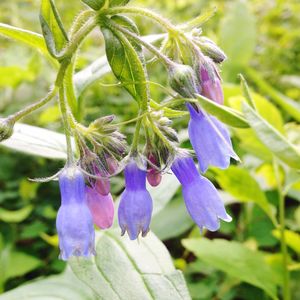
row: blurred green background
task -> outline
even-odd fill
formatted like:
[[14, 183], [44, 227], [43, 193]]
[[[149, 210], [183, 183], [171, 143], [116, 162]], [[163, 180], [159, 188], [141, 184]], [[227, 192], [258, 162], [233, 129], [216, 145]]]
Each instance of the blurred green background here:
[[[185, 22], [217, 6], [217, 13], [202, 26], [203, 33], [220, 45], [229, 57], [222, 67], [226, 104], [239, 109], [242, 95], [239, 86], [238, 73], [243, 73], [252, 89], [255, 101], [262, 115], [300, 149], [299, 119], [284, 103], [300, 103], [300, 2], [296, 0], [228, 1], [175, 0], [140, 0], [129, 3], [150, 8], [169, 18], [176, 24]], [[66, 264], [59, 260], [55, 225], [56, 211], [61, 203], [57, 182], [42, 183], [30, 182], [28, 178], [48, 177], [63, 166], [63, 162], [31, 156], [0, 147], [0, 292], [8, 291], [33, 279], [62, 272]], [[232, 223], [223, 223], [219, 232], [204, 234], [208, 239], [221, 238], [231, 241], [235, 241], [249, 249], [262, 251], [264, 258], [274, 271], [274, 277], [282, 275], [279, 236], [268, 216], [266, 205], [278, 206], [277, 186], [270, 152], [256, 137], [251, 129], [232, 130], [234, 146], [243, 161], [240, 165], [231, 167], [225, 171], [210, 169], [208, 175], [222, 191], [222, 195], [229, 204], [227, 209], [233, 217]], [[201, 234], [186, 214], [181, 194], [179, 190], [162, 200], [165, 206], [153, 217], [152, 230], [164, 243], [172, 256], [175, 266], [183, 271], [192, 299], [269, 299], [263, 288], [244, 279], [239, 272], [228, 272], [203, 254], [193, 250], [193, 246], [187, 242], [182, 243], [182, 239], [199, 238]], [[34, 50], [0, 36], [0, 115], [5, 116], [44, 96], [55, 77], [55, 72], [51, 64]], [[119, 122], [135, 116], [137, 108], [126, 92], [117, 86], [103, 87], [97, 81], [83, 93], [82, 117], [85, 124], [102, 115], [115, 114]], [[280, 172], [282, 181], [289, 190], [286, 197], [286, 217], [289, 258], [294, 266], [291, 275], [292, 299], [300, 299], [300, 235], [300, 183], [299, 176], [287, 168], [281, 168]], [[38, 17], [40, 1], [13, 0], [0, 2], [0, 22], [41, 33]], [[99, 31], [95, 30], [83, 44], [77, 62], [76, 71], [80, 70], [104, 54], [103, 40]], [[22, 122], [62, 132], [58, 107], [49, 104], [46, 108], [26, 118]], [[67, 30], [74, 18], [84, 6], [79, 0], [60, 1], [56, 0]], [[150, 79], [166, 84], [166, 74], [156, 62], [149, 65]], [[136, 17], [142, 35], [160, 33], [160, 27]], [[174, 120], [174, 125], [180, 132], [184, 146], [190, 147], [185, 130], [188, 118]], [[112, 179], [112, 190], [116, 199], [123, 188], [122, 175]], [[234, 265], [241, 253], [225, 246], [220, 250], [220, 256], [227, 252]], [[152, 98], [162, 100], [164, 96], [163, 91], [151, 86]], [[99, 80], [104, 83], [115, 83], [116, 79], [110, 73]], [[124, 127], [121, 131], [130, 134], [134, 128]], [[164, 191], [170, 188], [167, 184], [159, 190], [165, 198]]]

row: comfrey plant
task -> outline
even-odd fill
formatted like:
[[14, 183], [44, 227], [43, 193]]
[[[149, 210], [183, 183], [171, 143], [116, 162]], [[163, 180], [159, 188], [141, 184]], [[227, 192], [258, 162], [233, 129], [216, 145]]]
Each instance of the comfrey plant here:
[[[198, 27], [203, 23], [203, 17], [179, 26], [175, 26], [159, 15], [149, 10], [125, 5], [129, 0], [81, 0], [87, 5], [86, 9], [78, 15], [67, 34], [53, 0], [42, 0], [40, 16], [41, 27], [48, 52], [55, 65], [59, 66], [56, 79], [48, 94], [41, 100], [8, 117], [1, 119], [0, 128], [1, 141], [12, 136], [14, 124], [23, 117], [58, 97], [65, 132], [67, 149], [67, 161], [65, 167], [54, 177], [58, 177], [61, 194], [61, 205], [57, 217], [57, 227], [61, 259], [67, 260], [72, 256], [82, 256], [87, 257], [95, 253], [94, 246], [94, 224], [101, 229], [106, 229], [112, 226], [114, 215], [114, 204], [110, 190], [110, 177], [124, 171], [125, 179], [125, 189], [121, 195], [118, 211], [118, 219], [122, 234], [128, 233], [130, 239], [137, 239], [140, 234], [144, 237], [149, 230], [153, 206], [151, 197], [146, 187], [146, 180], [152, 187], [160, 184], [163, 174], [171, 169], [182, 185], [183, 197], [189, 214], [201, 230], [217, 231], [220, 226], [219, 220], [231, 221], [231, 217], [227, 214], [221, 199], [214, 185], [203, 175], [209, 166], [228, 168], [231, 158], [238, 160], [238, 156], [234, 152], [228, 130], [223, 123], [209, 112], [225, 111], [239, 120], [237, 115], [224, 109], [222, 105], [224, 101], [218, 66], [227, 56], [211, 41], [202, 35]], [[102, 116], [85, 127], [80, 121], [80, 114], [73, 77], [77, 52], [82, 42], [95, 27], [99, 27], [105, 42], [106, 55], [113, 74], [136, 102], [138, 113], [135, 118], [118, 124], [114, 122], [114, 115]], [[166, 69], [170, 87], [167, 92], [172, 96], [164, 101], [152, 100], [149, 86], [147, 63], [154, 59], [163, 64]], [[192, 152], [180, 148], [177, 134], [170, 119], [174, 117], [184, 117], [188, 111], [190, 115], [188, 129], [190, 140], [198, 160], [200, 173], [195, 165]], [[128, 15], [148, 17], [167, 31], [150, 42], [148, 38], [140, 36], [138, 27]], [[135, 130], [132, 137], [128, 137], [121, 133], [120, 127], [135, 122]], [[151, 42], [161, 42], [160, 50]], [[145, 49], [149, 57], [145, 58]]]

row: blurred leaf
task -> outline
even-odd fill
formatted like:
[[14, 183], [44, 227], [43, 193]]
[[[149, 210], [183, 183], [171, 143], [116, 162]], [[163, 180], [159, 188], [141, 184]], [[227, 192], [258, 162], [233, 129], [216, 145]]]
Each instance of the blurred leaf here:
[[41, 232], [46, 231], [48, 226], [40, 221], [36, 220], [29, 224], [30, 225], [25, 226], [21, 232], [20, 237], [22, 239], [30, 239], [39, 237]]
[[100, 234], [98, 240], [96, 248], [97, 254], [94, 260], [78, 259], [71, 259], [70, 265], [75, 275], [93, 289], [99, 299], [158, 299], [162, 300], [177, 299], [190, 299], [183, 276], [180, 271], [176, 270], [173, 265], [170, 255], [164, 245], [156, 238], [154, 234], [149, 233], [146, 238], [140, 240], [138, 243], [131, 241], [126, 237], [120, 237], [119, 232], [111, 231]]
[[28, 283], [15, 289], [0, 295], [0, 300], [21, 300], [19, 299], [34, 300], [38, 299], [41, 300], [95, 300], [95, 295], [91, 289], [87, 286], [82, 283], [76, 277], [71, 270], [66, 270], [63, 274], [59, 275], [51, 276], [46, 279], [42, 279]]
[[0, 87], [12, 87], [14, 88], [18, 86], [21, 82], [26, 82], [24, 81], [32, 82], [36, 77], [34, 72], [30, 69], [25, 69], [18, 66], [3, 66], [1, 67], [0, 68]]
[[0, 23], [0, 35], [7, 37], [26, 44], [34, 49], [39, 51], [44, 55], [49, 57], [48, 51], [42, 35], [41, 35], [37, 33], [26, 30], [12, 26], [6, 24]]
[[184, 239], [182, 242], [185, 248], [194, 253], [201, 260], [222, 271], [233, 277], [251, 284], [264, 290], [274, 299], [278, 299], [276, 295], [276, 285], [280, 283], [275, 280], [272, 269], [267, 265], [261, 252], [251, 250], [236, 242], [219, 239], [211, 240], [204, 238], [199, 239]]
[[228, 61], [225, 62], [223, 66], [223, 73], [225, 78], [230, 78], [235, 79], [237, 74], [241, 72], [241, 67], [247, 65], [253, 54], [256, 41], [256, 36], [255, 19], [248, 7], [248, 3], [237, 0], [230, 4], [223, 20], [220, 25], [220, 45], [228, 57]]
[[215, 116], [223, 122], [233, 127], [242, 128], [247, 128], [250, 126], [247, 122], [239, 112], [234, 110], [229, 107], [217, 104], [217, 103], [212, 101], [205, 97], [200, 95], [198, 98], [200, 106], [209, 113]]
[[275, 224], [276, 222], [274, 215], [274, 207], [268, 203], [268, 201], [264, 193], [257, 182], [250, 174], [248, 170], [240, 168], [236, 166], [231, 166], [225, 170], [221, 170], [214, 168], [213, 171], [217, 174], [216, 179], [222, 188], [227, 192], [231, 194], [238, 200], [245, 202], [253, 202], [260, 206]]
[[[284, 232], [286, 243], [286, 244], [298, 254], [300, 254], [300, 235], [297, 233], [290, 230], [285, 230]], [[278, 239], [282, 238], [281, 237], [281, 235], [280, 230], [277, 229], [272, 231], [273, 235]]]
[[58, 235], [56, 235], [50, 236], [45, 233], [41, 233], [40, 235], [42, 239], [52, 246], [57, 247], [58, 247], [59, 243]]
[[15, 211], [8, 210], [1, 208], [0, 209], [0, 220], [9, 223], [18, 223], [24, 221], [31, 213], [33, 209], [33, 207], [32, 205], [28, 205], [18, 210], [13, 210]]
[[23, 200], [30, 200], [35, 198], [36, 196], [37, 190], [39, 186], [39, 184], [35, 182], [31, 182], [27, 180], [29, 179], [23, 179], [20, 184], [19, 189], [19, 193]]
[[300, 169], [300, 155], [296, 148], [277, 130], [256, 112], [246, 103], [244, 101], [243, 106], [243, 110], [246, 118], [249, 123], [254, 130], [261, 142], [269, 149], [280, 159], [288, 165], [293, 168]]
[[47, 125], [58, 121], [59, 119], [60, 121], [60, 110], [58, 105], [55, 105], [47, 108], [39, 115], [38, 122], [41, 125]]
[[270, 85], [262, 78], [258, 72], [253, 69], [249, 68], [246, 68], [246, 73], [250, 80], [254, 82], [258, 87], [261, 91], [261, 92], [265, 94], [269, 97], [277, 104], [281, 107], [292, 116], [295, 120], [300, 121], [300, 104], [292, 99], [282, 94], [275, 89]]
[[68, 38], [57, 10], [55, 4], [53, 0], [42, 0], [41, 2], [40, 19], [42, 30], [46, 43], [49, 52], [55, 57], [66, 45], [68, 41]]
[[66, 159], [66, 148], [65, 135], [45, 129], [34, 126], [23, 124], [17, 123], [14, 128], [14, 132], [11, 138], [0, 143], [2, 145], [11, 149], [19, 151], [33, 155], [35, 155], [52, 159]]
[[41, 263], [41, 261], [33, 256], [27, 254], [22, 252], [10, 251], [6, 252], [4, 256], [3, 254], [5, 251], [1, 254], [0, 259], [0, 263], [2, 275], [4, 277], [4, 281], [10, 278], [21, 276], [37, 268]]

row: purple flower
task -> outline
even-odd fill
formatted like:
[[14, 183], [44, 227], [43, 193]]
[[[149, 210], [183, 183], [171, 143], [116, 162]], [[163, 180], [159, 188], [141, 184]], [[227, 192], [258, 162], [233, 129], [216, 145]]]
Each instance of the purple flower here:
[[122, 235], [127, 231], [129, 236], [131, 240], [137, 239], [140, 232], [144, 238], [149, 230], [149, 226], [151, 218], [152, 210], [152, 201], [151, 197], [149, 193], [146, 189], [146, 171], [139, 169], [135, 161], [131, 160], [125, 168], [125, 189], [121, 196], [118, 212], [118, 218], [120, 227], [122, 231]]
[[97, 189], [88, 187], [86, 188], [87, 200], [87, 204], [89, 208], [92, 215], [93, 221], [95, 225], [102, 229], [106, 229], [112, 226], [114, 217], [114, 206], [112, 197], [110, 193], [106, 195], [101, 195], [103, 194], [99, 193]]
[[220, 228], [219, 219], [229, 222], [233, 219], [227, 214], [221, 199], [214, 185], [206, 178], [199, 174], [195, 166], [193, 159], [189, 157], [176, 158], [171, 168], [174, 173], [182, 185], [182, 191], [186, 207], [191, 217], [200, 228], [202, 230], [204, 227], [211, 231], [216, 231]]
[[205, 67], [201, 66], [200, 69], [200, 74], [201, 90], [201, 94], [209, 99], [210, 99], [219, 104], [223, 104], [224, 102], [224, 97], [220, 79], [215, 69], [212, 70], [213, 74], [209, 74], [208, 70]]
[[86, 201], [84, 176], [76, 167], [66, 167], [61, 173], [59, 177], [59, 182], [61, 194], [61, 206], [57, 214], [56, 225], [59, 237], [60, 258], [64, 260], [68, 260], [70, 256], [83, 256], [87, 257], [94, 254], [94, 230], [92, 216], [89, 210]]
[[162, 175], [160, 171], [156, 168], [154, 167], [157, 166], [159, 164], [156, 157], [153, 153], [150, 152], [148, 155], [148, 159], [151, 164], [148, 164], [147, 176], [147, 180], [150, 185], [154, 187], [158, 186], [160, 184], [162, 177]]
[[226, 127], [219, 121], [215, 117], [207, 115], [200, 110], [198, 110], [190, 104], [187, 104], [191, 117], [188, 128], [190, 140], [199, 162], [201, 172], [205, 172], [209, 165], [216, 166], [222, 169], [229, 167], [231, 157], [239, 161], [239, 159], [233, 149], [229, 133]]

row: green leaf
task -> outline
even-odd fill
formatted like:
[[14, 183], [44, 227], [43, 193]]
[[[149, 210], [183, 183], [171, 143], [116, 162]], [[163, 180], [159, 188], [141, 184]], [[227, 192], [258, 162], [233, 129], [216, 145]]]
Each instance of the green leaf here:
[[0, 220], [9, 223], [18, 223], [23, 221], [29, 216], [33, 209], [33, 207], [32, 205], [28, 205], [18, 210], [13, 210], [15, 211], [8, 210], [1, 208], [0, 209]]
[[22, 299], [31, 300], [38, 300], [36, 299], [45, 300], [96, 300], [95, 295], [89, 287], [85, 285], [79, 280], [75, 276], [69, 268], [64, 273], [59, 275], [51, 276], [46, 279], [39, 280], [28, 283], [17, 288], [0, 295], [0, 300], [18, 300]]
[[45, 41], [49, 52], [55, 57], [56, 57], [66, 45], [68, 41], [68, 38], [55, 5], [53, 0], [42, 0], [41, 4], [40, 17], [40, 21]]
[[48, 53], [46, 45], [42, 35], [39, 34], [34, 32], [23, 29], [5, 24], [4, 23], [0, 23], [0, 35], [2, 35], [6, 37], [23, 43], [39, 51], [46, 56], [48, 56]]
[[66, 159], [66, 148], [65, 135], [49, 130], [34, 126], [23, 124], [17, 123], [14, 128], [14, 132], [12, 136], [8, 139], [0, 143], [1, 145], [14, 150], [33, 155], [37, 155], [43, 157], [53, 159]]
[[270, 296], [274, 299], [278, 299], [276, 295], [276, 285], [280, 284], [276, 279], [270, 266], [266, 262], [262, 253], [262, 252], [250, 250], [243, 245], [237, 242], [224, 240], [222, 239], [209, 240], [205, 238], [198, 239], [186, 239], [182, 241], [185, 248], [192, 252], [200, 259], [204, 262], [224, 272], [233, 277], [262, 289]]
[[239, 112], [226, 106], [220, 105], [213, 101], [203, 96], [199, 95], [198, 99], [199, 101], [200, 106], [209, 113], [215, 116], [221, 121], [233, 127], [242, 128], [247, 128], [250, 126], [247, 122]]
[[256, 32], [254, 15], [250, 11], [246, 2], [238, 1], [234, 1], [229, 7], [225, 16], [220, 25], [220, 45], [228, 57], [228, 60], [223, 65], [222, 69], [224, 78], [235, 80], [237, 73], [240, 73], [242, 66], [247, 66], [253, 54], [256, 42]]
[[83, 2], [93, 9], [95, 10], [99, 10], [105, 3], [105, 0], [80, 0]]
[[243, 106], [243, 110], [245, 117], [255, 132], [257, 136], [264, 145], [276, 156], [284, 162], [291, 167], [296, 169], [300, 169], [300, 155], [296, 147], [293, 145], [277, 130], [263, 118], [246, 103], [244, 101]]
[[264, 192], [261, 189], [259, 185], [255, 179], [251, 175], [248, 170], [235, 166], [231, 166], [225, 170], [220, 170], [216, 168], [213, 169], [216, 174], [217, 174], [216, 179], [222, 188], [224, 190], [234, 196], [238, 200], [245, 202], [253, 202], [260, 206], [270, 218], [272, 220], [276, 223], [274, 215], [274, 207], [269, 204]]
[[95, 293], [98, 299], [157, 299], [161, 300], [178, 299], [190, 299], [182, 273], [174, 268], [171, 257], [162, 242], [151, 233], [137, 242], [131, 241], [126, 237], [121, 237], [119, 231], [110, 230], [106, 232], [101, 232], [99, 236], [96, 248], [97, 254], [93, 260], [79, 259], [71, 259], [69, 263], [75, 275], [92, 289]]
[[106, 51], [108, 61], [114, 74], [117, 78], [124, 86], [137, 102], [140, 103], [146, 99], [148, 99], [147, 85], [146, 81], [146, 76], [143, 64], [141, 60], [140, 53], [137, 52], [136, 43], [132, 44], [126, 37], [125, 35], [118, 31], [111, 28], [105, 27], [105, 24], [101, 28], [103, 33], [105, 41]]
[[[285, 230], [284, 232], [286, 243], [286, 244], [298, 254], [300, 254], [300, 235], [297, 233], [290, 230]], [[272, 233], [277, 239], [281, 239], [281, 235], [280, 230], [276, 229], [277, 230], [273, 230]]]

